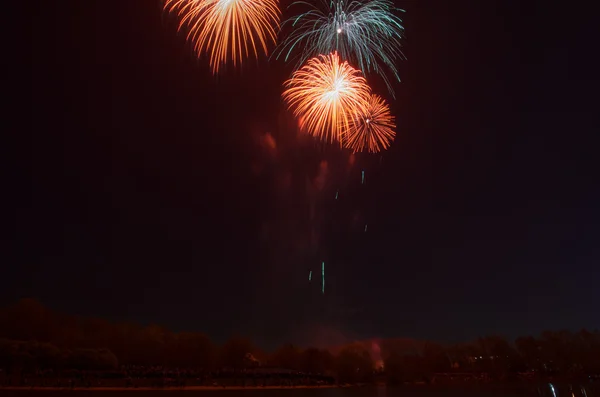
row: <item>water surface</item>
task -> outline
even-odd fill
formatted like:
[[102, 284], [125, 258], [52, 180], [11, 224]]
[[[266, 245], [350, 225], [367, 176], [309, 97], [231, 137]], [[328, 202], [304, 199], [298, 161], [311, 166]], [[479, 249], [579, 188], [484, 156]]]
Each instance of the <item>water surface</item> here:
[[556, 396], [554, 396], [548, 384], [537, 385], [500, 386], [446, 387], [423, 386], [419, 387], [403, 387], [397, 388], [381, 386], [375, 387], [314, 389], [250, 390], [156, 390], [149, 391], [145, 390], [106, 391], [91, 390], [0, 390], [0, 395], [8, 397], [24, 396], [49, 397], [56, 397], [68, 395], [70, 397], [132, 397], [224, 397], [528, 397], [599, 397], [589, 385], [584, 389], [578, 386], [563, 385], [555, 387]]

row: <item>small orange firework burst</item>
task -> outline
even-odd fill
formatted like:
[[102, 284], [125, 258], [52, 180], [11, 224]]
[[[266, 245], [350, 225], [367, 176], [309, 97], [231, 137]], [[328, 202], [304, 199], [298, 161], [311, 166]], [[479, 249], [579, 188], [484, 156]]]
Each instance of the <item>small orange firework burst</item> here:
[[242, 58], [250, 56], [258, 57], [260, 48], [267, 55], [269, 43], [275, 43], [279, 27], [280, 13], [277, 0], [165, 0], [164, 10], [175, 13], [180, 18], [179, 29], [187, 28], [187, 39], [191, 41], [198, 56], [205, 52], [209, 55], [210, 65], [216, 75], [220, 67], [230, 61], [235, 65], [242, 62]]
[[351, 149], [355, 152], [359, 152], [366, 151], [372, 153], [376, 153], [389, 147], [396, 136], [395, 130], [396, 126], [393, 117], [387, 104], [380, 96], [373, 94], [368, 101], [368, 105], [355, 115], [349, 127], [345, 132], [343, 136], [343, 142], [344, 146]]
[[300, 128], [310, 134], [327, 142], [341, 142], [342, 135], [349, 127], [355, 114], [364, 112], [364, 108], [368, 105], [370, 89], [362, 73], [345, 62], [340, 62], [339, 55], [335, 52], [329, 55], [320, 55], [309, 60], [306, 65], [293, 73], [292, 78], [284, 83], [286, 89], [282, 95], [288, 106], [293, 109], [294, 114], [299, 120]]

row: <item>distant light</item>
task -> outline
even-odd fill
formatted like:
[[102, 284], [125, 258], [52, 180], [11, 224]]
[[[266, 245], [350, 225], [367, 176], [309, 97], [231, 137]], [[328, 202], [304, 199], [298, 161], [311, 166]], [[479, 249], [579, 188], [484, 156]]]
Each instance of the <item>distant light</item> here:
[[339, 35], [342, 31], [342, 29], [341, 28], [337, 28], [337, 32]]

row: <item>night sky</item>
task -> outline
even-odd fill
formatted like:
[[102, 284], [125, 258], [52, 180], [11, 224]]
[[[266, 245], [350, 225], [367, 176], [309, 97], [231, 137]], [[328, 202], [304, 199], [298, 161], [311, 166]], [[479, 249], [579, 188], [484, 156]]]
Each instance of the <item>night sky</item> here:
[[[291, 66], [272, 60], [249, 61], [214, 78], [204, 58], [197, 59], [171, 16], [165, 15], [158, 0], [28, 1], [24, 26], [31, 31], [14, 39], [30, 39], [16, 64], [23, 77], [21, 90], [30, 94], [17, 129], [17, 146], [6, 156], [5, 213], [0, 303], [6, 305], [22, 297], [34, 297], [56, 310], [123, 321], [163, 324], [174, 330], [202, 330], [218, 341], [236, 333], [250, 336], [265, 346], [288, 340], [304, 343], [352, 338], [404, 336], [449, 342], [468, 340], [484, 334], [521, 335], [548, 329], [600, 328], [600, 244], [600, 213], [598, 79], [589, 12], [541, 1], [409, 0], [396, 4], [405, 9], [405, 60], [399, 66], [402, 82], [396, 85], [396, 101], [376, 81], [375, 90], [389, 99], [398, 123], [398, 134], [392, 148], [381, 156], [358, 155], [350, 168], [349, 154], [295, 134], [293, 119], [280, 100], [281, 83], [291, 74]], [[321, 259], [326, 261], [326, 294], [307, 278], [310, 269], [319, 277]], [[321, 161], [327, 162], [327, 176], [322, 177]], [[366, 185], [361, 185], [361, 170], [366, 172]]]

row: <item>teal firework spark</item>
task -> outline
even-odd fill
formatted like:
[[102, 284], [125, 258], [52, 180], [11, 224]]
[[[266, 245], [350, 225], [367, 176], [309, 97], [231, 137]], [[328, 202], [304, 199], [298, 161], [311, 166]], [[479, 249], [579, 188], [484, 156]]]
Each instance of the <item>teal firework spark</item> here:
[[374, 72], [382, 76], [389, 90], [393, 95], [392, 80], [400, 81], [396, 64], [398, 60], [405, 59], [401, 49], [401, 41], [404, 30], [401, 19], [394, 12], [403, 10], [395, 8], [390, 0], [365, 0], [361, 1], [329, 0], [322, 0], [321, 4], [316, 6], [304, 1], [296, 1], [289, 7], [300, 6], [307, 7], [307, 11], [285, 21], [281, 30], [288, 29], [292, 30], [283, 40], [274, 54], [278, 58], [283, 58], [286, 62], [293, 59], [297, 60], [296, 68], [301, 67], [307, 60], [320, 54], [328, 54], [336, 50], [342, 59], [346, 60], [366, 73]]

